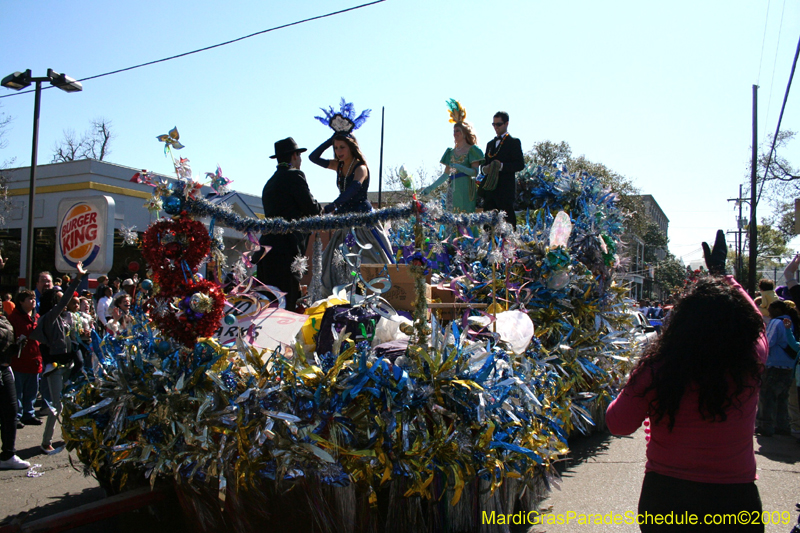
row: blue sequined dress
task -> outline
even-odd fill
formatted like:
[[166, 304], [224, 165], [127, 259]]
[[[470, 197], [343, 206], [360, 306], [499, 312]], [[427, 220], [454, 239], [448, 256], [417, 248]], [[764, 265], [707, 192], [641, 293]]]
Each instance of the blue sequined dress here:
[[[348, 283], [352, 281], [342, 257], [342, 252], [340, 248], [350, 230], [341, 229], [334, 231], [324, 252], [322, 262], [323, 266], [321, 279], [322, 289], [321, 298], [325, 298], [331, 294], [334, 287]], [[353, 228], [356, 240], [362, 245], [371, 245], [371, 248], [362, 249], [358, 244], [350, 251], [354, 253], [361, 249], [361, 264], [394, 264], [391, 247], [385, 229], [379, 225], [370, 227]], [[360, 212], [371, 212], [373, 209], [367, 195], [369, 187], [369, 171], [367, 167], [367, 178], [361, 183], [361, 188], [354, 197], [341, 205], [337, 210], [337, 214]], [[341, 167], [337, 174], [337, 183], [340, 193], [346, 191], [355, 178], [355, 170], [362, 165], [367, 166], [362, 162], [355, 166], [349, 175], [344, 176]]]

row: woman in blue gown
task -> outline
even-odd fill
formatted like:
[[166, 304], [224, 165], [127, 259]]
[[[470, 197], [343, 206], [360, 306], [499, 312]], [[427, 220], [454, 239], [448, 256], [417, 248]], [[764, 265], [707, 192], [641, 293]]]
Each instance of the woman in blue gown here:
[[[371, 212], [373, 208], [367, 197], [370, 176], [368, 167], [356, 139], [351, 134], [337, 133], [309, 154], [309, 160], [322, 167], [336, 172], [339, 197], [325, 207], [325, 213], [334, 213], [339, 214], [361, 212]], [[352, 243], [351, 249], [355, 252], [361, 249], [361, 263], [373, 263], [391, 264], [393, 256], [387, 235], [383, 227], [377, 226], [335, 230], [323, 254], [323, 269], [321, 279], [323, 298], [330, 295], [334, 287], [351, 282], [353, 278], [348, 278], [349, 268], [343, 268], [340, 248], [347, 236], [352, 231], [358, 244]], [[322, 158], [322, 154], [332, 145], [334, 149], [335, 159], [331, 160]]]

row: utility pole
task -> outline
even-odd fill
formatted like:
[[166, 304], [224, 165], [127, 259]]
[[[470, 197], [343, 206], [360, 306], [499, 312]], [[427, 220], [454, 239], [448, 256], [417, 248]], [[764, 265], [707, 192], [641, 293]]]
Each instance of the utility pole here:
[[739, 184], [739, 197], [732, 199], [728, 199], [729, 202], [734, 201], [738, 207], [737, 230], [726, 232], [735, 234], [735, 245], [736, 249], [735, 264], [736, 279], [740, 284], [744, 284], [746, 282], [743, 278], [743, 245], [744, 221], [742, 211], [742, 207], [745, 202], [748, 202], [742, 196], [742, 184]]
[[751, 185], [750, 218], [749, 263], [748, 290], [751, 296], [755, 297], [756, 279], [757, 241], [757, 220], [756, 216], [757, 190], [757, 150], [758, 146], [757, 139], [757, 92], [758, 86], [754, 84], [752, 88], [752, 148], [751, 171]]
[[384, 133], [385, 111], [385, 106], [382, 106], [381, 127], [380, 155], [379, 172], [379, 180], [378, 203], [379, 210], [382, 206], [382, 184], [383, 162]]

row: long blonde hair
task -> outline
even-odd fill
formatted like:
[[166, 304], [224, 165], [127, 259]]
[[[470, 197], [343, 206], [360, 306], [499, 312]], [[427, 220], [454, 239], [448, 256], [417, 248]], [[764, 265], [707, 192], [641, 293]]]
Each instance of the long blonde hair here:
[[471, 124], [465, 121], [461, 122], [454, 123], [454, 127], [459, 127], [461, 130], [468, 145], [473, 145], [477, 144], [477, 138], [473, 128]]

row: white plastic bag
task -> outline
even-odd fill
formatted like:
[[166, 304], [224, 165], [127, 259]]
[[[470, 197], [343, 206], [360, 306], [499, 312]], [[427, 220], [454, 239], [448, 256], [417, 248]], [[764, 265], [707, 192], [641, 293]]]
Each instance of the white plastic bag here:
[[[496, 330], [502, 340], [509, 344], [512, 352], [518, 355], [525, 353], [531, 341], [534, 334], [534, 325], [531, 319], [525, 312], [516, 310], [502, 312], [496, 315]], [[486, 325], [490, 324], [490, 318], [485, 316], [470, 317], [470, 322]]]
[[381, 317], [377, 323], [373, 340], [372, 345], [375, 346], [388, 342], [399, 340], [406, 340], [410, 337], [399, 330], [401, 323], [411, 324], [413, 322], [400, 315], [394, 315], [391, 320], [385, 317]]

